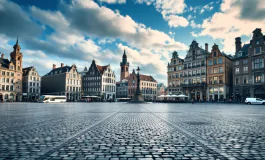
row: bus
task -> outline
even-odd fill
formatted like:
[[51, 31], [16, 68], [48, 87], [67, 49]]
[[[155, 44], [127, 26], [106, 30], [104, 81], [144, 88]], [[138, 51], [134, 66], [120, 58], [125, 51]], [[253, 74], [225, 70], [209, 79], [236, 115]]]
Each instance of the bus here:
[[39, 102], [42, 103], [61, 103], [66, 102], [66, 96], [52, 95], [42, 95], [41, 97], [40, 95], [40, 99]]

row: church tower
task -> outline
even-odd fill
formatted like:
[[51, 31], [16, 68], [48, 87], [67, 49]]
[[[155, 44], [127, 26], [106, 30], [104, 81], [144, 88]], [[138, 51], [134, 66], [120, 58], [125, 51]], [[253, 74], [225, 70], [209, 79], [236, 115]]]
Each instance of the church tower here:
[[127, 61], [127, 56], [125, 52], [125, 49], [124, 52], [122, 59], [122, 62], [120, 64], [121, 70], [120, 77], [120, 81], [122, 81], [124, 79], [129, 76], [129, 63]]
[[20, 49], [21, 49], [19, 44], [18, 43], [18, 37], [16, 43], [13, 47], [13, 50], [14, 48], [13, 52], [10, 53], [10, 62], [12, 62], [13, 63], [15, 68], [13, 69], [16, 71], [22, 72], [22, 60], [23, 56], [21, 52], [20, 53]]

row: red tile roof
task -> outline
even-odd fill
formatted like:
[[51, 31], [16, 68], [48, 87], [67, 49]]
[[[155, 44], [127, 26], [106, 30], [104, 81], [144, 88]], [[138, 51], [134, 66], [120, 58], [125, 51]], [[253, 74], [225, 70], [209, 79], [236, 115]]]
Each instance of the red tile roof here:
[[103, 74], [104, 70], [105, 71], [108, 66], [109, 65], [105, 66], [96, 65], [100, 73]]

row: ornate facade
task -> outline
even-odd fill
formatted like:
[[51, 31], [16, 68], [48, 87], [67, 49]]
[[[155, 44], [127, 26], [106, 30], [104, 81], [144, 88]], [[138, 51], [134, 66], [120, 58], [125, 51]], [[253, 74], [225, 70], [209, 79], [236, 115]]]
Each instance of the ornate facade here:
[[194, 40], [190, 46], [190, 48], [184, 60], [183, 77], [183, 81], [184, 83], [180, 86], [184, 88], [183, 89], [184, 94], [188, 95], [190, 101], [191, 100], [195, 100], [200, 101], [198, 100], [206, 101], [206, 96], [207, 98], [206, 91], [207, 93], [206, 78], [206, 59], [209, 54], [208, 50], [208, 46], [207, 42], [205, 45], [205, 49], [202, 49], [196, 41]]
[[64, 95], [67, 97], [67, 101], [77, 101], [81, 99], [81, 75], [77, 72], [77, 68], [74, 64], [71, 66], [65, 66], [62, 62], [61, 65], [58, 69], [54, 63], [51, 71], [42, 77], [41, 82], [42, 80], [41, 91], [42, 95]]
[[22, 99], [22, 64], [23, 54], [20, 52], [21, 48], [19, 44], [17, 39], [16, 43], [13, 47], [14, 51], [10, 53], [10, 60], [4, 57], [4, 54], [1, 54], [0, 63], [0, 100], [7, 101], [11, 100], [12, 101], [21, 101]]
[[171, 61], [172, 62], [168, 63], [168, 73], [167, 71], [168, 77], [168, 90], [169, 94], [176, 95], [183, 94], [183, 90], [182, 89], [181, 84], [183, 84], [183, 73], [184, 59], [179, 58], [178, 53], [176, 51], [172, 53], [172, 56]]

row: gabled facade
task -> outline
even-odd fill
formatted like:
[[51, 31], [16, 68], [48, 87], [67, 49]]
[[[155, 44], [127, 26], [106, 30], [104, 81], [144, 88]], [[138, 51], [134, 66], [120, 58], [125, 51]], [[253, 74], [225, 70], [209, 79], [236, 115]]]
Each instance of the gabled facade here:
[[22, 64], [23, 54], [20, 52], [21, 48], [17, 40], [16, 44], [13, 47], [14, 51], [10, 53], [10, 60], [4, 57], [4, 54], [1, 54], [0, 61], [0, 101], [10, 101], [8, 100], [15, 101], [21, 101], [22, 99]]
[[54, 63], [53, 66], [52, 70], [41, 78], [42, 83], [41, 87], [41, 91], [42, 95], [64, 95], [67, 97], [67, 101], [77, 101], [81, 99], [81, 75], [78, 73], [76, 65], [68, 66], [64, 66], [63, 62], [61, 65], [58, 69]]
[[183, 93], [188, 96], [189, 100], [195, 100], [200, 101], [198, 100], [206, 101], [206, 96], [207, 98], [206, 91], [207, 93], [206, 78], [206, 59], [209, 54], [208, 49], [208, 44], [205, 44], [205, 49], [200, 48], [198, 43], [194, 40], [190, 46], [190, 48], [184, 60], [183, 77], [183, 84], [181, 84], [181, 87], [183, 87]]
[[178, 54], [175, 50], [172, 54], [171, 62], [169, 63], [168, 64], [168, 68], [167, 66], [168, 72], [167, 71], [168, 79], [168, 88], [169, 94], [176, 95], [183, 94], [183, 90], [182, 89], [181, 84], [183, 84], [183, 75], [184, 59], [179, 58]]
[[232, 91], [232, 57], [220, 52], [218, 45], [214, 44], [210, 53], [207, 58], [207, 100], [210, 101], [220, 101], [227, 100], [230, 98]]
[[116, 82], [116, 98], [128, 98], [128, 80], [126, 79], [121, 80], [123, 81]]
[[[140, 74], [140, 87], [142, 94], [143, 98], [146, 100], [155, 100], [157, 97], [157, 81], [150, 75], [146, 75]], [[136, 74], [134, 69], [133, 71], [130, 75], [128, 79], [128, 86], [129, 98], [132, 98], [134, 95], [136, 91], [137, 83], [137, 72]]]
[[157, 96], [164, 95], [166, 95], [166, 89], [167, 89], [165, 85], [163, 84], [165, 83], [161, 83], [157, 84]]
[[116, 77], [114, 71], [112, 70], [110, 65], [102, 66], [96, 64], [95, 60], [93, 60], [91, 64], [91, 65], [86, 73], [83, 77], [83, 91], [85, 96], [97, 96], [101, 98], [102, 100], [106, 100], [115, 99], [116, 97]]
[[235, 100], [243, 102], [246, 97], [252, 97], [265, 98], [265, 84], [264, 80], [265, 76], [264, 74], [265, 70], [264, 62], [265, 56], [265, 37], [262, 33], [262, 31], [259, 27], [252, 32], [253, 34], [252, 38], [249, 44], [245, 44], [241, 49], [241, 41], [240, 37], [236, 38], [236, 53], [234, 57], [234, 68], [233, 73], [234, 81], [233, 94]]
[[23, 68], [23, 100], [27, 100], [30, 101], [39, 99], [41, 92], [41, 77], [38, 73], [35, 67], [31, 66], [32, 67]]

